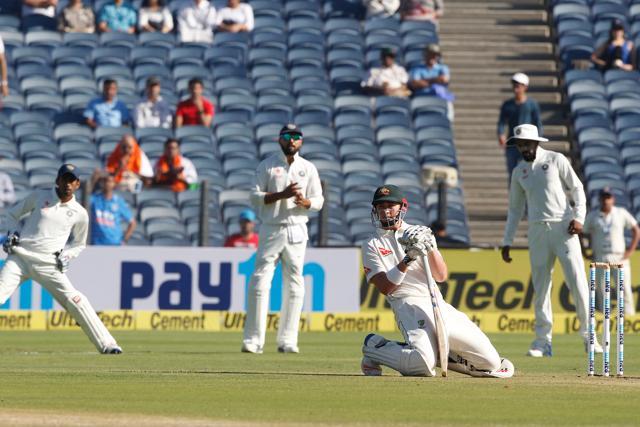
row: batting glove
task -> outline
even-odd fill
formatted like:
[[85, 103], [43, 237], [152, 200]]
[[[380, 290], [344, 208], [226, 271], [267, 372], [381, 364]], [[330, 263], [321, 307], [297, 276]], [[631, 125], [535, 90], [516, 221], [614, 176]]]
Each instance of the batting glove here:
[[2, 246], [5, 253], [9, 254], [13, 253], [13, 247], [18, 245], [19, 244], [20, 236], [19, 232], [15, 231], [13, 232], [7, 232], [7, 235], [5, 241], [4, 241]]
[[404, 247], [414, 243], [426, 243], [432, 234], [431, 230], [427, 227], [423, 226], [410, 226], [405, 230], [403, 234], [397, 241]]
[[69, 267], [70, 259], [68, 255], [62, 250], [55, 253], [56, 259], [56, 267], [61, 273], [65, 273], [68, 271]]

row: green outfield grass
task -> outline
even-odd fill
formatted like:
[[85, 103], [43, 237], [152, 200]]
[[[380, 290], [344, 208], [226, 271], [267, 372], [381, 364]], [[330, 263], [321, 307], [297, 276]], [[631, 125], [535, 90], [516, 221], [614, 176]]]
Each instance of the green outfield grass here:
[[6, 332], [1, 334], [0, 425], [4, 414], [46, 414], [42, 422], [54, 416], [123, 414], [117, 423], [126, 424], [128, 414], [145, 417], [172, 416], [188, 426], [189, 419], [230, 420], [258, 423], [290, 423], [386, 425], [424, 424], [445, 425], [459, 424], [614, 425], [640, 423], [640, 336], [626, 336], [626, 379], [587, 378], [584, 373], [586, 360], [581, 340], [576, 336], [556, 336], [554, 344], [554, 357], [542, 359], [525, 358], [524, 354], [531, 339], [530, 335], [496, 335], [491, 337], [501, 354], [511, 359], [516, 367], [516, 376], [510, 380], [478, 379], [452, 373], [449, 378], [404, 378], [386, 369], [383, 377], [363, 377], [359, 370], [362, 333], [306, 333], [301, 335], [301, 355], [279, 354], [275, 351], [274, 336], [269, 334], [265, 355], [240, 354], [240, 335], [235, 333], [190, 333], [134, 332], [116, 334], [125, 351], [123, 355], [107, 356], [95, 354], [83, 334], [75, 332]]

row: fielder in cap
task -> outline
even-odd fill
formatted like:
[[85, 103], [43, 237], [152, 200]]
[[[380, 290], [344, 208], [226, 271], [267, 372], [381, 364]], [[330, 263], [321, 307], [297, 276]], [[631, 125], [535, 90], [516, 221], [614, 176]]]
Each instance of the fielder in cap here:
[[[567, 284], [575, 302], [577, 316], [580, 321], [580, 332], [587, 348], [587, 329], [588, 287], [578, 234], [582, 231], [586, 210], [586, 201], [583, 186], [567, 159], [562, 154], [549, 151], [539, 147], [539, 143], [548, 140], [539, 136], [537, 128], [529, 123], [515, 127], [513, 136], [507, 141], [507, 145], [515, 145], [523, 157], [514, 170], [510, 187], [508, 216], [503, 240], [502, 257], [505, 262], [511, 262], [510, 251], [518, 224], [527, 205], [529, 254], [534, 291], [535, 327], [536, 337], [527, 354], [533, 357], [552, 356], [552, 329], [553, 321], [550, 297], [551, 276], [556, 257], [561, 263]], [[571, 200], [566, 196], [565, 189], [571, 194]], [[603, 351], [598, 343], [595, 351]]]
[[256, 208], [262, 224], [259, 233], [259, 241], [254, 272], [249, 284], [247, 312], [245, 324], [242, 351], [252, 353], [263, 353], [269, 306], [269, 294], [274, 270], [279, 259], [282, 264], [283, 278], [282, 305], [277, 337], [278, 352], [287, 353], [298, 353], [298, 332], [305, 291], [302, 273], [304, 257], [308, 238], [306, 225], [309, 213], [320, 211], [324, 202], [319, 175], [314, 165], [301, 157], [298, 153], [303, 143], [302, 131], [295, 124], [287, 124], [280, 130], [279, 143], [282, 152], [275, 153], [260, 163], [257, 168], [255, 187], [250, 198]]
[[[385, 295], [394, 313], [396, 321], [405, 341], [401, 343], [388, 340], [379, 335], [369, 334], [364, 340], [361, 368], [365, 375], [381, 376], [382, 366], [387, 366], [406, 376], [434, 376], [436, 366], [440, 364], [437, 355], [437, 341], [433, 306], [427, 286], [428, 275], [438, 281], [446, 281], [448, 274], [447, 266], [437, 247], [435, 239], [428, 227], [407, 224], [404, 220], [408, 207], [406, 199], [398, 186], [386, 185], [376, 189], [373, 198], [371, 215], [377, 233], [362, 245], [363, 264], [367, 280]], [[484, 377], [510, 378], [514, 372], [513, 364], [509, 360], [501, 358], [485, 334], [464, 314], [445, 302], [438, 290], [437, 295], [445, 327], [444, 335], [448, 341], [449, 355], [449, 369], [472, 376]], [[428, 261], [426, 265], [423, 261], [424, 256]]]
[[[122, 350], [106, 328], [85, 296], [74, 288], [65, 273], [68, 269], [70, 260], [77, 257], [86, 245], [88, 222], [88, 215], [85, 209], [75, 200], [74, 193], [80, 186], [80, 181], [74, 166], [70, 164], [65, 164], [59, 169], [54, 189], [46, 190], [37, 190], [8, 210], [7, 220], [9, 232], [2, 248], [8, 255], [0, 273], [0, 304], [5, 303], [22, 281], [30, 278], [36, 281], [51, 293], [58, 303], [67, 310], [81, 327], [99, 352], [106, 354], [120, 354]], [[20, 230], [20, 221], [26, 217], [24, 225]]]

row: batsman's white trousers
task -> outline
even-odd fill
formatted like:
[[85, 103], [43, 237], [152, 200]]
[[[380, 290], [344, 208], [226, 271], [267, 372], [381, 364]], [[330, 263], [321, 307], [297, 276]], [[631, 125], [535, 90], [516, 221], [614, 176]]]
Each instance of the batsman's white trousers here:
[[[389, 300], [399, 328], [406, 343], [399, 343], [391, 342], [379, 348], [365, 346], [363, 350], [364, 354], [375, 362], [390, 367], [407, 376], [434, 376], [436, 365], [438, 361], [437, 353], [438, 349], [433, 311], [430, 297], [408, 297]], [[498, 369], [501, 364], [500, 356], [486, 335], [463, 313], [444, 301], [440, 298], [440, 306], [448, 338], [450, 353], [454, 353], [464, 358], [477, 369], [491, 371]]]
[[[606, 255], [603, 259], [597, 260], [599, 262], [622, 263], [624, 272], [624, 295], [625, 315], [635, 315], [636, 311], [632, 288], [632, 281], [630, 263], [629, 259], [623, 260], [621, 261], [622, 256], [618, 255]], [[611, 295], [615, 295], [617, 299], [617, 270], [612, 270], [611, 279]], [[604, 284], [603, 280], [597, 280], [598, 290], [597, 296], [599, 301], [603, 293]]]
[[247, 309], [243, 341], [245, 345], [264, 347], [269, 307], [269, 295], [273, 276], [278, 260], [282, 263], [283, 282], [282, 299], [282, 304], [277, 336], [277, 346], [297, 346], [299, 323], [304, 300], [305, 289], [304, 280], [302, 274], [307, 241], [306, 225], [300, 224], [304, 229], [305, 238], [299, 243], [289, 243], [287, 225], [273, 225], [263, 224], [260, 229], [259, 236], [259, 244], [256, 256], [255, 270], [249, 284]]
[[42, 285], [56, 300], [59, 304], [67, 310], [81, 327], [99, 352], [102, 352], [117, 345], [116, 341], [109, 332], [94, 310], [86, 297], [74, 288], [66, 275], [57, 270], [54, 263], [46, 258], [54, 259], [52, 255], [44, 255], [31, 253], [21, 248], [15, 248], [14, 253], [8, 256], [0, 273], [0, 304], [4, 304], [22, 282], [30, 278]]
[[575, 304], [577, 316], [580, 322], [579, 331], [583, 338], [587, 339], [588, 285], [584, 263], [578, 236], [568, 233], [569, 220], [559, 222], [538, 222], [529, 224], [528, 232], [529, 252], [534, 293], [535, 326], [536, 338], [532, 346], [539, 348], [546, 343], [551, 343], [553, 322], [551, 300], [551, 291], [553, 267], [557, 256], [561, 264], [566, 282]]

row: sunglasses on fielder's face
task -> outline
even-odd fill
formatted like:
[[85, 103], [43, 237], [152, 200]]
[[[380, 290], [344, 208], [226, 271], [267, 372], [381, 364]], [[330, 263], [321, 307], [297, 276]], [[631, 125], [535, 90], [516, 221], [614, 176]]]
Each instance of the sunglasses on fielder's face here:
[[295, 140], [293, 141], [302, 140], [302, 135], [295, 133], [285, 133], [280, 136], [280, 137], [286, 141], [290, 141]]

